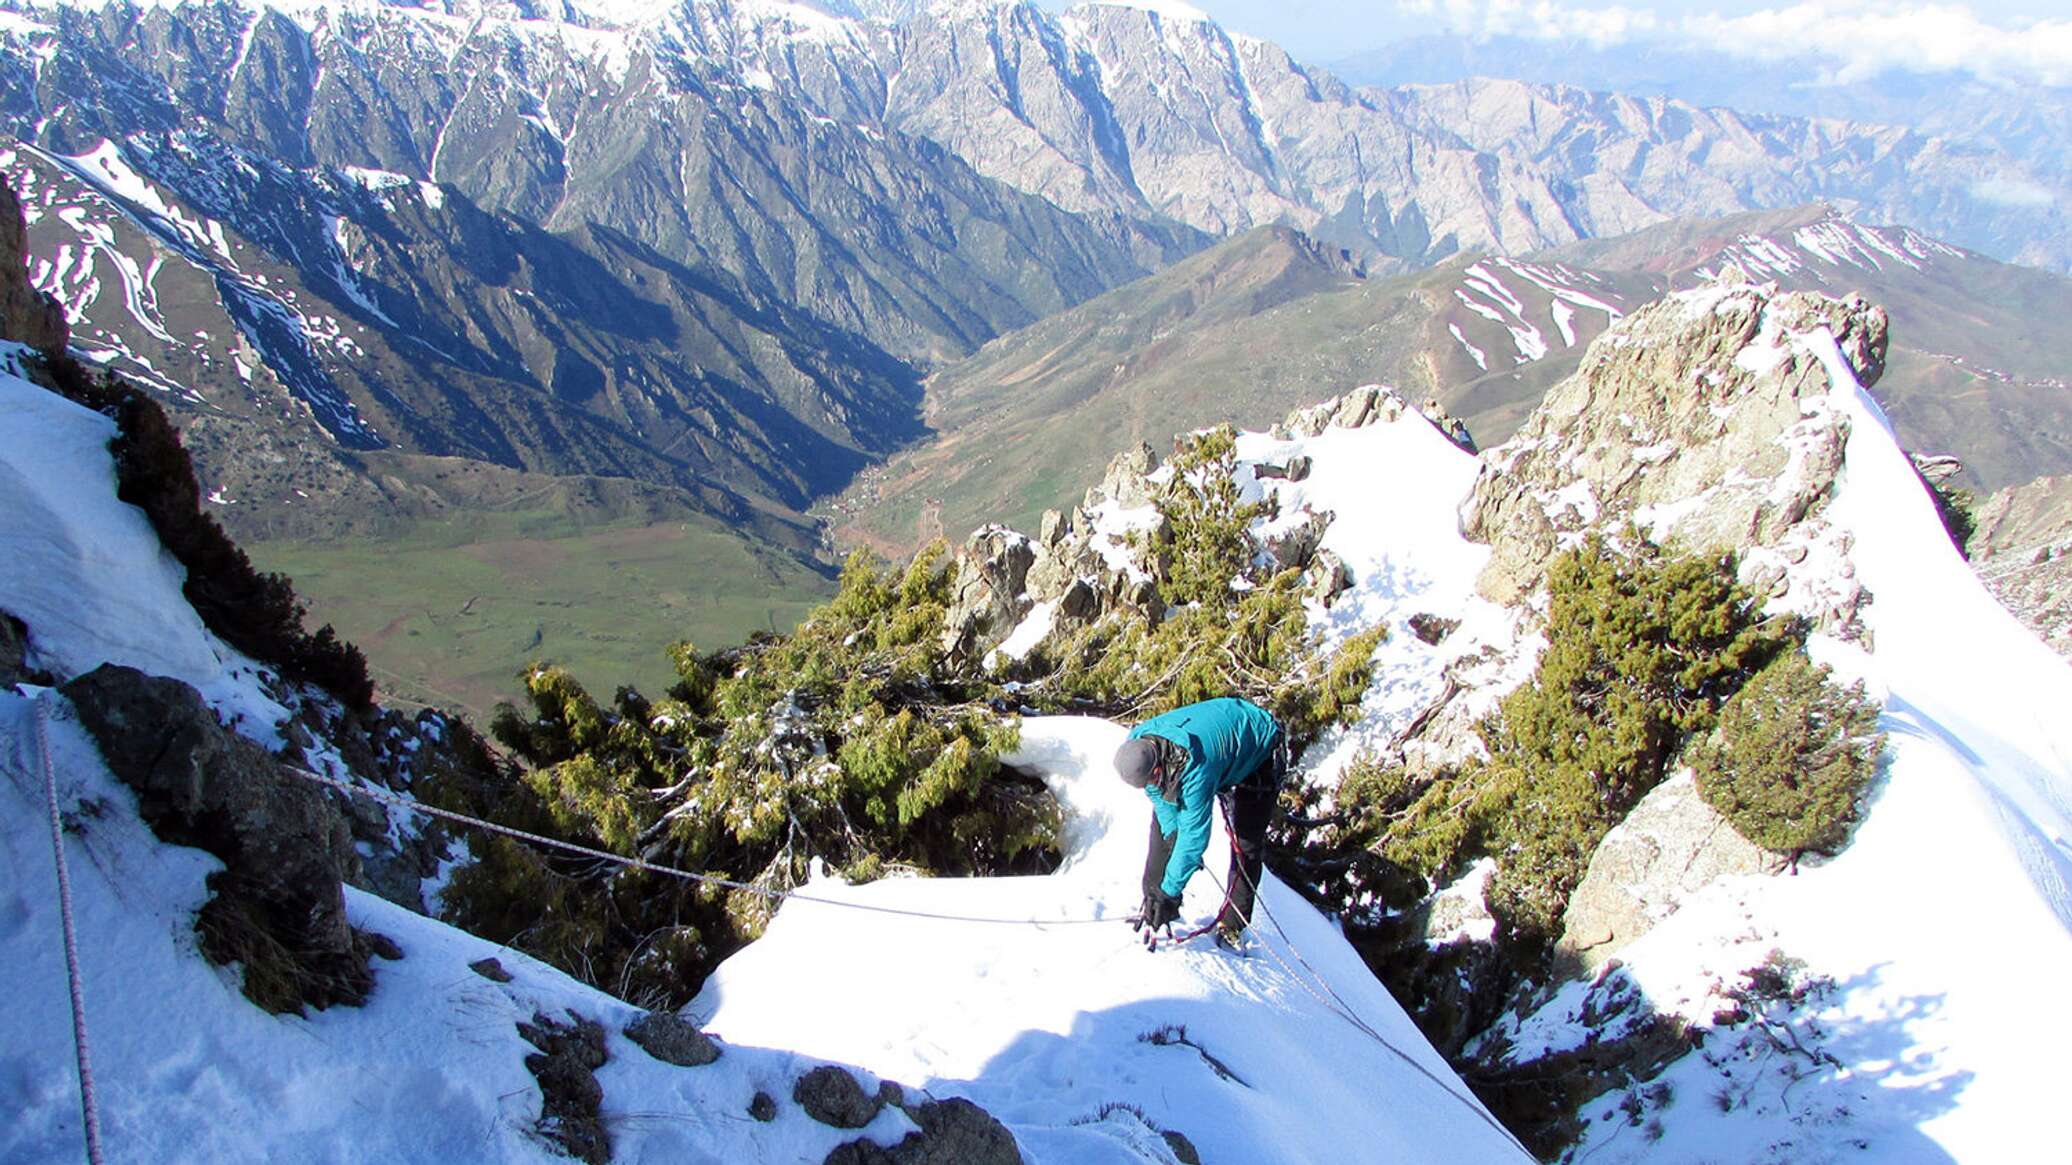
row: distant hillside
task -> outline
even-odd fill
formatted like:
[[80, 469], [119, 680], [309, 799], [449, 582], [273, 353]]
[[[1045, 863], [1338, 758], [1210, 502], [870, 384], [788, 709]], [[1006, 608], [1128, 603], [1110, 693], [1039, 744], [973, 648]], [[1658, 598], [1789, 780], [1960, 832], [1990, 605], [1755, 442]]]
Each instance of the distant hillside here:
[[929, 537], [995, 520], [1032, 525], [1044, 509], [1069, 504], [1117, 450], [1140, 441], [1163, 449], [1176, 434], [1223, 421], [1262, 428], [1299, 406], [1354, 384], [1386, 382], [1419, 399], [1434, 397], [1481, 440], [1500, 440], [1514, 429], [1551, 383], [1571, 370], [1584, 345], [1630, 304], [1652, 299], [1656, 283], [1643, 273], [1602, 275], [1471, 256], [1413, 274], [1370, 279], [1342, 253], [1287, 228], [1262, 228], [1221, 244], [1166, 270], [990, 344], [927, 380], [924, 419], [936, 435], [862, 475], [859, 484], [830, 508], [837, 540], [904, 549]]
[[1468, 256], [1417, 274], [1366, 279], [1341, 254], [1282, 227], [1241, 235], [1169, 269], [994, 342], [927, 380], [925, 418], [935, 437], [872, 471], [835, 507], [837, 538], [895, 548], [992, 519], [1031, 524], [1044, 508], [1069, 505], [1112, 454], [1140, 440], [1162, 448], [1175, 433], [1226, 421], [1258, 427], [1298, 404], [1352, 384], [1384, 381], [1413, 399], [1434, 398], [1486, 445], [1507, 439], [1549, 386], [1575, 369], [1589, 343], [1618, 317], [1670, 291], [1693, 286], [1731, 265], [1788, 290], [1859, 291], [1891, 313], [1893, 340], [1878, 394], [1913, 451], [1957, 454], [1968, 467], [1959, 484], [1990, 489], [2072, 470], [2072, 324], [2072, 279], [1990, 260], [1906, 229], [1867, 227], [1818, 206], [1661, 225], [1624, 237], [1577, 244], [1521, 259]]

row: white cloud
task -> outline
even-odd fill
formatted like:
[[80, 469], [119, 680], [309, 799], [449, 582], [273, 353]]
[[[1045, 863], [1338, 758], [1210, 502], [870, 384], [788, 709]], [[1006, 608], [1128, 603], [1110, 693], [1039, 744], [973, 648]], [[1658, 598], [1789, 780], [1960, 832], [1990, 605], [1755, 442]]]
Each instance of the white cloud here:
[[2048, 208], [2056, 202], [2056, 193], [2049, 188], [2032, 180], [2016, 177], [1995, 177], [1975, 181], [1968, 188], [1968, 192], [1978, 200], [2005, 206], [2027, 208]]
[[1664, 42], [1761, 61], [1813, 56], [1830, 70], [1825, 80], [1852, 83], [1894, 70], [1933, 74], [1962, 72], [2002, 83], [2072, 85], [2072, 19], [2041, 19], [2022, 26], [1990, 23], [1968, 5], [1935, 3], [1876, 4], [1857, 0], [1815, 0], [1736, 14], [1706, 13], [1672, 18], [1621, 5], [1585, 6], [1538, 0], [1402, 0], [1405, 9], [1442, 19], [1456, 31], [1479, 37], [1502, 36], [1584, 40], [1599, 48], [1638, 41]]
[[1452, 29], [1475, 37], [1516, 36], [1543, 39], [1581, 40], [1601, 48], [1638, 39], [1650, 39], [1665, 31], [1663, 20], [1650, 10], [1622, 6], [1574, 7], [1545, 0], [1404, 0], [1401, 7], [1421, 15], [1442, 17]]

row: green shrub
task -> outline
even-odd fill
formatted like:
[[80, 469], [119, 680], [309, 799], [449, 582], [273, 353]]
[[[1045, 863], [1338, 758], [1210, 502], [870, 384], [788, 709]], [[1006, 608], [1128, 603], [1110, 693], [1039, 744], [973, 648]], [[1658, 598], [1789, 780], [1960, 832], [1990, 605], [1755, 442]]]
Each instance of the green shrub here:
[[789, 636], [763, 636], [737, 649], [703, 654], [687, 643], [670, 649], [680, 681], [659, 701], [625, 688], [603, 706], [562, 669], [541, 664], [523, 674], [528, 708], [500, 707], [492, 731], [527, 767], [500, 788], [456, 791], [492, 817], [576, 842], [750, 885], [752, 890], [730, 889], [497, 845], [475, 851], [484, 860], [455, 878], [445, 897], [453, 917], [486, 936], [509, 942], [622, 995], [661, 1005], [685, 1002], [715, 964], [761, 932], [779, 896], [804, 882], [814, 857], [864, 878], [894, 871], [940, 874], [1033, 873], [1054, 866], [1061, 813], [1040, 780], [1003, 768], [998, 758], [1018, 741], [1015, 721], [995, 709], [986, 680], [949, 671], [938, 650], [951, 579], [946, 549], [938, 543], [895, 574], [860, 553], [845, 568], [836, 595]]
[[1694, 743], [1689, 753], [1700, 793], [1752, 843], [1796, 859], [1806, 853], [1836, 853], [1846, 844], [1860, 813], [1860, 798], [1874, 773], [1883, 738], [1877, 729], [1878, 709], [1865, 698], [1861, 684], [1837, 685], [1827, 670], [1798, 649], [1784, 655], [1759, 672], [1722, 708], [1716, 733]]
[[1600, 840], [1663, 776], [1689, 734], [1710, 729], [1720, 706], [1751, 676], [1804, 635], [1798, 621], [1760, 618], [1757, 598], [1737, 582], [1732, 559], [1667, 552], [1629, 531], [1630, 552], [1618, 553], [1599, 536], [1558, 557], [1549, 568], [1548, 644], [1532, 682], [1507, 696], [1482, 732], [1490, 757], [1475, 782], [1480, 788], [1471, 831], [1500, 863], [1489, 890], [1490, 905], [1510, 929], [1537, 946], [1557, 936], [1561, 912]]
[[1222, 602], [1179, 608], [1158, 621], [1130, 612], [1118, 612], [1035, 653], [1017, 676], [1031, 682], [1021, 699], [1045, 711], [1094, 711], [1131, 718], [1143, 718], [1203, 699], [1234, 695], [1247, 697], [1277, 715], [1297, 753], [1326, 727], [1354, 716], [1372, 675], [1372, 656], [1388, 632], [1380, 626], [1350, 637], [1329, 653], [1306, 617], [1301, 573], [1290, 569], [1244, 592], [1225, 589]]
[[1170, 464], [1170, 474], [1157, 503], [1167, 520], [1150, 542], [1163, 599], [1173, 605], [1203, 604], [1221, 607], [1227, 599], [1234, 580], [1248, 577], [1254, 551], [1248, 528], [1258, 518], [1272, 516], [1270, 503], [1242, 503], [1236, 475], [1235, 429], [1228, 424], [1186, 437]]
[[1136, 720], [1193, 702], [1231, 695], [1247, 697], [1275, 714], [1297, 753], [1327, 727], [1353, 718], [1372, 677], [1372, 655], [1388, 635], [1382, 626], [1349, 637], [1330, 652], [1310, 624], [1299, 569], [1265, 573], [1248, 527], [1272, 512], [1270, 503], [1243, 503], [1236, 480], [1235, 431], [1228, 425], [1185, 438], [1157, 503], [1165, 519], [1148, 543], [1156, 591], [1148, 612], [1119, 610], [1037, 649], [1010, 674], [1024, 685], [1018, 698], [1044, 711], [1094, 712]]
[[[1307, 862], [1333, 877], [1311, 879], [1306, 888], [1330, 909], [1346, 909], [1333, 892], [1365, 891], [1393, 910], [1413, 905], [1428, 883], [1449, 879], [1477, 857], [1494, 856], [1499, 864], [1488, 888], [1489, 903], [1522, 950], [1542, 950], [1557, 934], [1565, 905], [1602, 837], [1661, 779], [1692, 733], [1711, 729], [1722, 704], [1754, 673], [1794, 645], [1804, 628], [1795, 620], [1762, 620], [1755, 597], [1736, 582], [1732, 560], [1668, 552], [1629, 532], [1630, 552], [1595, 536], [1550, 564], [1547, 645], [1532, 681], [1508, 695], [1481, 727], [1487, 758], [1455, 768], [1419, 774], [1362, 757], [1347, 769], [1335, 795], [1335, 812], [1298, 842]], [[1358, 850], [1374, 859], [1365, 864], [1348, 856]]]
[[[1040, 872], [1054, 867], [1062, 815], [1040, 781], [1001, 766], [1018, 733], [999, 682], [947, 659], [940, 644], [954, 579], [947, 547], [937, 542], [897, 572], [858, 552], [845, 566], [835, 596], [787, 636], [759, 636], [740, 648], [705, 654], [684, 643], [670, 649], [679, 680], [660, 700], [623, 690], [605, 707], [560, 669], [540, 665], [525, 672], [526, 708], [501, 707], [492, 730], [528, 766], [519, 778], [455, 794], [545, 833], [750, 885], [752, 891], [687, 885], [558, 856], [492, 851], [482, 867], [457, 877], [445, 897], [456, 919], [621, 993], [664, 1003], [685, 1001], [713, 965], [761, 931], [776, 896], [803, 882], [815, 857], [859, 880], [896, 872], [963, 875]], [[1017, 706], [1144, 716], [1215, 695], [1246, 695], [1277, 713], [1296, 749], [1357, 711], [1383, 629], [1351, 637], [1330, 652], [1307, 621], [1299, 571], [1257, 578], [1247, 524], [1262, 510], [1238, 502], [1230, 432], [1200, 437], [1178, 460], [1180, 481], [1164, 495], [1175, 514], [1155, 548], [1161, 592], [1148, 612], [1118, 611], [1049, 643], [1015, 666]]]

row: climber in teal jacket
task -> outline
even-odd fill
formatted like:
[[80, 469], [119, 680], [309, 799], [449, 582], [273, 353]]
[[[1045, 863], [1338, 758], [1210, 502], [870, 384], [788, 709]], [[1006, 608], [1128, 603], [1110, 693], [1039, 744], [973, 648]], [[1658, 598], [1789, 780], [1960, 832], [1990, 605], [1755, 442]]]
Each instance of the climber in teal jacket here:
[[1273, 715], [1242, 698], [1219, 698], [1184, 706], [1138, 724], [1114, 756], [1117, 772], [1127, 784], [1144, 789], [1154, 811], [1143, 881], [1143, 909], [1133, 921], [1146, 931], [1169, 925], [1178, 916], [1182, 891], [1201, 862], [1210, 838], [1211, 821], [1219, 795], [1228, 801], [1233, 849], [1227, 900], [1217, 920], [1218, 940], [1234, 941], [1248, 925], [1262, 864], [1266, 830], [1286, 767], [1285, 735]]

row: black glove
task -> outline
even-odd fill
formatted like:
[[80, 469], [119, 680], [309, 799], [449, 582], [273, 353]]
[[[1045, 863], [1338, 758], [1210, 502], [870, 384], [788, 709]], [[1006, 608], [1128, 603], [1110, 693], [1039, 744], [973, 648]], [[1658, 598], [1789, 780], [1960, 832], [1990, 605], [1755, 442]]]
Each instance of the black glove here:
[[1181, 902], [1180, 898], [1155, 890], [1146, 894], [1139, 916], [1132, 922], [1137, 929], [1154, 931], [1161, 927], [1169, 927], [1179, 916]]

